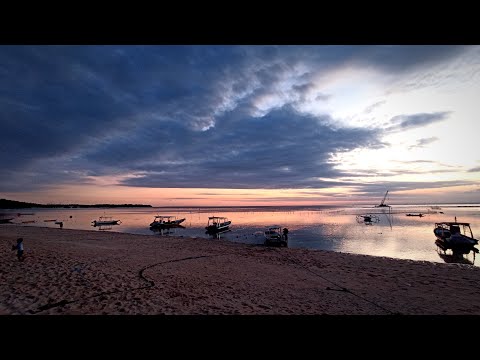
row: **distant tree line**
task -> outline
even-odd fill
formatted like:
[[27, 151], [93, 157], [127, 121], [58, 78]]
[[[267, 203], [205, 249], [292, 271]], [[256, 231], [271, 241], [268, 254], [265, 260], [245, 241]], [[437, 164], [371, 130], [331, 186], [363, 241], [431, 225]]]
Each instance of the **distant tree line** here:
[[10, 209], [33, 208], [109, 208], [132, 207], [152, 207], [151, 205], [135, 204], [96, 204], [92, 205], [76, 204], [40, 204], [3, 199], [0, 199], [0, 209]]

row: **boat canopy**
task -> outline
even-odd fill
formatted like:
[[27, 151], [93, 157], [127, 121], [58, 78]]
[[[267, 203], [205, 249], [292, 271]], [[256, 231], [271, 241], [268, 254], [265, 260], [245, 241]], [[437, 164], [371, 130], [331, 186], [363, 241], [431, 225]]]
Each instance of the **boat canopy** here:
[[469, 226], [470, 224], [471, 223], [455, 222], [439, 222], [441, 223], [436, 223], [436, 225], [441, 225], [443, 224], [448, 226], [455, 225], [460, 225]]

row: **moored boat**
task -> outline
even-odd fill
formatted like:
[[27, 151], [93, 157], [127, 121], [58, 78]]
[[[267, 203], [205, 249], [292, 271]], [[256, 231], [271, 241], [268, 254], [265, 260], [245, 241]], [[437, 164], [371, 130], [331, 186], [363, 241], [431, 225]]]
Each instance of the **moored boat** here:
[[185, 218], [179, 219], [175, 218], [177, 217], [175, 216], [156, 215], [152, 223], [150, 223], [150, 227], [153, 228], [171, 227], [180, 226], [180, 225], [184, 220], [185, 222]]
[[380, 218], [377, 216], [373, 214], [366, 214], [364, 215], [356, 215], [356, 219], [357, 223], [363, 223], [366, 225], [373, 225], [373, 223], [377, 223], [380, 222]]
[[227, 219], [229, 218], [223, 217], [212, 216], [208, 218], [208, 222], [206, 228], [207, 232], [212, 233], [224, 231], [228, 230], [231, 223], [231, 221]]
[[456, 217], [454, 222], [445, 222], [435, 223], [435, 227], [433, 231], [437, 239], [434, 243], [445, 252], [449, 249], [452, 251], [453, 255], [460, 255], [467, 254], [471, 252], [477, 253], [480, 251], [474, 246], [478, 244], [478, 240], [473, 237], [473, 233], [469, 223], [463, 222], [457, 222]]
[[112, 217], [108, 216], [101, 216], [100, 215], [99, 220], [93, 220], [92, 222], [92, 226], [97, 227], [95, 226], [114, 225], [118, 225], [122, 222], [119, 220], [113, 220]]
[[281, 226], [275, 225], [268, 227], [264, 232], [265, 241], [265, 245], [272, 245], [287, 246], [288, 241], [287, 238], [287, 234], [288, 230], [284, 229], [282, 234], [282, 230]]

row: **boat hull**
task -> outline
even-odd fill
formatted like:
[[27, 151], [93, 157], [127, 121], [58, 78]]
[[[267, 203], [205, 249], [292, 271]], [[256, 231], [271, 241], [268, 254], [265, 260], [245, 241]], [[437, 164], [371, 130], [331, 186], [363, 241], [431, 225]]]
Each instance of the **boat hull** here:
[[182, 222], [186, 220], [184, 219], [178, 219], [178, 220], [166, 222], [161, 222], [163, 223], [157, 222], [155, 221], [150, 224], [150, 227], [155, 228], [161, 228], [176, 227], [180, 227]]
[[185, 227], [178, 223], [162, 224], [152, 224], [154, 223], [150, 224], [150, 228], [157, 229], [178, 228], [183, 228]]
[[268, 237], [267, 239], [266, 237], [264, 244], [268, 246], [284, 246], [286, 247], [288, 243], [283, 237]]
[[231, 221], [229, 221], [227, 222], [215, 225], [211, 225], [206, 227], [207, 232], [211, 233], [220, 232], [228, 230], [231, 223]]
[[112, 225], [118, 225], [119, 220], [114, 220], [116, 221], [93, 221], [93, 226], [97, 226]]
[[468, 243], [451, 243], [447, 239], [437, 238], [438, 239], [434, 242], [438, 247], [444, 251], [446, 251], [450, 249], [455, 254], [468, 254], [472, 251], [476, 253], [480, 253], [478, 249], [474, 247], [474, 244]]

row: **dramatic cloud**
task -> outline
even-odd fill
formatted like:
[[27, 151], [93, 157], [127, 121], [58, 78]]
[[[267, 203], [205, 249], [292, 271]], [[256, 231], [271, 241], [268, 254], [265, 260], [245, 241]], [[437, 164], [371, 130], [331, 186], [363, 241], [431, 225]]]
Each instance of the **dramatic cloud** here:
[[[188, 135], [189, 141], [185, 141], [172, 157], [181, 160], [180, 164], [171, 164], [168, 159], [158, 159], [144, 166], [136, 166], [135, 171], [146, 171], [145, 176], [125, 180], [124, 184], [134, 186], [167, 187], [248, 188], [288, 188], [325, 187], [331, 185], [317, 179], [323, 177], [334, 177], [340, 174], [328, 161], [331, 153], [345, 151], [364, 146], [378, 146], [377, 133], [371, 130], [355, 129], [334, 130], [322, 124], [321, 119], [298, 113], [290, 107], [284, 107], [259, 118], [249, 116], [247, 107], [226, 114], [218, 120], [220, 125], [206, 131]], [[176, 136], [183, 140], [186, 134], [180, 134]]]
[[[391, 119], [387, 128], [364, 127], [341, 121], [334, 116], [337, 98], [347, 91], [337, 82], [352, 69], [366, 69], [381, 78], [403, 77], [464, 56], [472, 47], [456, 46], [0, 46], [0, 191], [33, 191], [63, 184], [94, 184], [103, 178], [126, 187], [169, 187], [271, 189], [325, 188], [335, 186], [350, 186], [353, 182], [344, 180], [346, 176], [357, 177], [363, 170], [339, 170], [333, 159], [335, 155], [361, 149], [381, 149], [388, 145], [382, 138], [387, 132], [424, 127], [448, 119], [451, 112], [420, 111], [411, 115], [390, 114], [381, 121]], [[373, 98], [359, 108], [369, 115], [388, 106], [388, 101]], [[422, 147], [439, 139], [432, 137], [419, 139], [414, 147]], [[394, 174], [378, 169], [377, 174]]]

